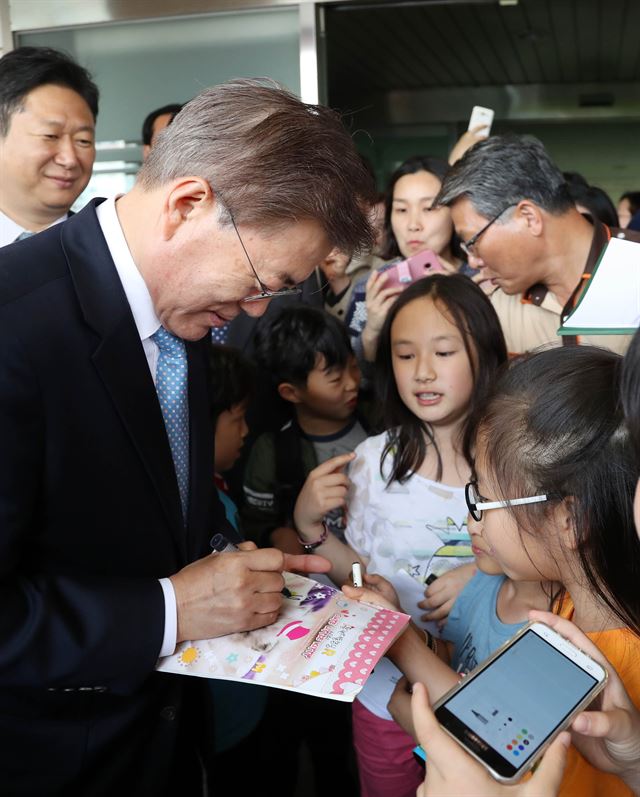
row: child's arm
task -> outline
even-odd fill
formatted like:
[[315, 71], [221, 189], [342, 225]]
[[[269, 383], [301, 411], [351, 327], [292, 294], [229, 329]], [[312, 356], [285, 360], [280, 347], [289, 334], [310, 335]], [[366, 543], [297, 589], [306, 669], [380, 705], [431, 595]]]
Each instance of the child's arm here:
[[476, 572], [476, 564], [470, 563], [453, 569], [443, 574], [430, 584], [425, 591], [425, 599], [418, 603], [419, 607], [427, 610], [420, 620], [426, 621], [438, 621], [439, 627], [443, 626], [458, 596]]
[[294, 520], [300, 539], [311, 544], [321, 541], [313, 551], [329, 559], [332, 565], [329, 576], [339, 586], [349, 582], [352, 562], [360, 562], [364, 567], [366, 563], [352, 548], [339, 540], [324, 527], [323, 518], [332, 509], [346, 506], [346, 497], [351, 482], [342, 469], [355, 458], [353, 452], [329, 459], [310, 472], [297, 499], [294, 514]]
[[[427, 684], [436, 699], [458, 682], [460, 676], [449, 666], [451, 649], [450, 643], [431, 637], [429, 641], [426, 633], [411, 621], [407, 628], [395, 641], [385, 655], [398, 667], [411, 682], [420, 681]], [[364, 580], [374, 588], [355, 588], [347, 584], [342, 588], [345, 595], [351, 599], [362, 600], [391, 609], [401, 610], [391, 584], [379, 575], [366, 575]]]
[[427, 685], [435, 700], [458, 683], [460, 677], [442, 658], [450, 656], [450, 646], [437, 639], [437, 654], [426, 646], [424, 639], [424, 634], [414, 626], [410, 626], [385, 655], [403, 672], [405, 677], [397, 684], [388, 704], [388, 708], [393, 718], [406, 732], [415, 737], [411, 714], [409, 684], [419, 681]]

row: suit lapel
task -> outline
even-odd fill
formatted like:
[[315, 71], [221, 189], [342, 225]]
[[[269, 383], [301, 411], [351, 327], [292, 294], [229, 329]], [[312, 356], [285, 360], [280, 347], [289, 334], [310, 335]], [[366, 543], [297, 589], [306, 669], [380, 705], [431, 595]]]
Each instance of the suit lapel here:
[[208, 339], [195, 343], [186, 343], [188, 359], [189, 379], [190, 458], [190, 473], [188, 539], [188, 551], [190, 558], [198, 557], [210, 552], [206, 544], [211, 534], [208, 522], [214, 488], [214, 431], [208, 404], [208, 361], [207, 354], [210, 343]]
[[136, 326], [122, 286], [95, 214], [96, 202], [92, 202], [82, 211], [66, 222], [61, 233], [62, 243], [85, 320], [97, 333], [99, 340], [92, 357], [96, 369], [132, 442], [150, 477], [165, 514], [182, 560], [186, 562], [186, 542], [176, 477], [163, 419], [156, 392]]

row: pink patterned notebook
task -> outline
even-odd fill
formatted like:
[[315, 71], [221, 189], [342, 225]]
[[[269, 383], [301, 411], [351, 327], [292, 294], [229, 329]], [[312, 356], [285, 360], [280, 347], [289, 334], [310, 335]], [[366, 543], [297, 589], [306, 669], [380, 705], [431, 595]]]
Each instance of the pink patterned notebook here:
[[173, 655], [159, 660], [157, 667], [159, 671], [272, 686], [343, 701], [353, 700], [384, 653], [409, 622], [409, 615], [346, 598], [343, 593], [335, 588], [292, 573], [285, 573], [286, 586], [292, 596], [284, 599], [282, 612], [274, 624], [254, 631], [233, 634], [213, 639], [181, 643]]

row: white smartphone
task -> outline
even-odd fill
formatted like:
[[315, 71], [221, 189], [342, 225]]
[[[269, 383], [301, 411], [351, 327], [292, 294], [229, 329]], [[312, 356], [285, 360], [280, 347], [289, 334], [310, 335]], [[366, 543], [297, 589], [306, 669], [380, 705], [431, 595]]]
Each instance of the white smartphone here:
[[607, 682], [607, 671], [600, 665], [544, 623], [528, 623], [523, 629], [434, 704], [434, 712], [444, 730], [463, 746], [468, 753], [485, 766], [496, 780], [507, 783], [515, 782], [531, 768], [557, 734], [567, 727], [575, 716], [590, 703]]
[[492, 109], [480, 106], [473, 106], [468, 128], [469, 131], [480, 125], [486, 126], [486, 135], [489, 136], [494, 117], [494, 112]]

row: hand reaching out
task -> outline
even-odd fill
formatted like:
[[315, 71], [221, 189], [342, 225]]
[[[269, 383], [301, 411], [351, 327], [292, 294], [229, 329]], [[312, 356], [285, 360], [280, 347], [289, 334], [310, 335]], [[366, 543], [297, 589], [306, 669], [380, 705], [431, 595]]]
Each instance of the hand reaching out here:
[[492, 278], [487, 275], [487, 269], [481, 269], [478, 273], [471, 277], [472, 281], [479, 286], [485, 295], [489, 296], [496, 291], [498, 286], [494, 283]]
[[488, 125], [478, 125], [471, 129], [464, 132], [460, 137], [449, 154], [448, 163], [452, 165], [462, 158], [467, 151], [478, 142], [488, 138]]
[[346, 507], [346, 498], [350, 483], [348, 476], [344, 473], [344, 469], [355, 457], [355, 453], [348, 453], [331, 458], [315, 468], [310, 472], [298, 496], [294, 512], [295, 525], [303, 539], [311, 541], [319, 538], [323, 529], [323, 518], [330, 511], [338, 507]]
[[389, 310], [403, 289], [401, 286], [385, 287], [387, 276], [386, 272], [373, 271], [366, 283], [366, 298], [367, 320], [362, 333], [362, 341], [365, 357], [369, 362], [374, 360], [379, 335]]
[[570, 621], [547, 612], [533, 610], [529, 613], [530, 619], [546, 623], [605, 667], [609, 675], [606, 686], [598, 697], [598, 710], [585, 711], [578, 715], [572, 725], [572, 741], [581, 754], [594, 766], [604, 771], [619, 775], [636, 793], [640, 793], [640, 711], [633, 703], [615, 669], [592, 641]]
[[389, 609], [397, 611], [402, 611], [397, 594], [391, 583], [381, 576], [376, 574], [370, 574], [364, 573], [363, 579], [367, 587], [357, 588], [346, 583], [342, 588], [345, 595], [352, 599], [365, 601]]
[[422, 622], [437, 621], [440, 626], [444, 625], [454, 603], [460, 593], [475, 573], [477, 567], [473, 564], [466, 564], [451, 570], [443, 574], [430, 584], [425, 591], [425, 600], [418, 602], [419, 607], [428, 610], [421, 617]]
[[566, 762], [567, 749], [570, 742], [570, 735], [564, 731], [556, 738], [545, 753], [543, 759], [531, 778], [515, 785], [501, 785], [455, 741], [441, 728], [431, 708], [426, 687], [420, 683], [415, 683], [412, 690], [411, 707], [415, 733], [427, 756], [426, 779], [418, 789], [416, 797], [489, 797], [554, 797], [558, 793]]

